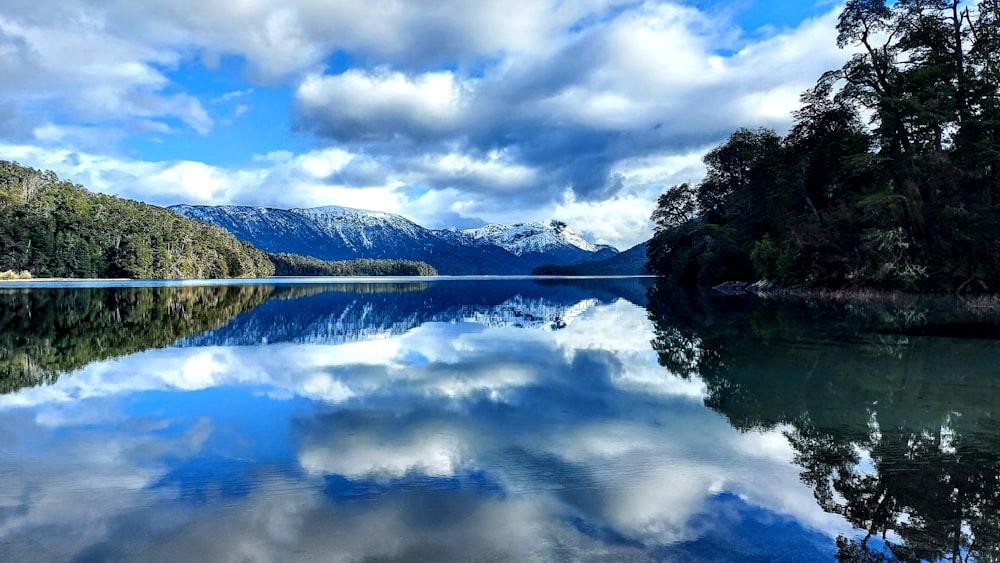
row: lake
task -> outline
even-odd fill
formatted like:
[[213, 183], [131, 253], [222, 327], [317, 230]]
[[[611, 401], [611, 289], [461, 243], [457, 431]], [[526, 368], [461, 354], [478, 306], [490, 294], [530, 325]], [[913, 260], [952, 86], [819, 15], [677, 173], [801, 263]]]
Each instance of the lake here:
[[1000, 326], [992, 318], [954, 304], [893, 306], [703, 297], [675, 293], [649, 279], [324, 280], [214, 284], [130, 283], [0, 286], [0, 561], [842, 561], [997, 560], [1000, 555]]

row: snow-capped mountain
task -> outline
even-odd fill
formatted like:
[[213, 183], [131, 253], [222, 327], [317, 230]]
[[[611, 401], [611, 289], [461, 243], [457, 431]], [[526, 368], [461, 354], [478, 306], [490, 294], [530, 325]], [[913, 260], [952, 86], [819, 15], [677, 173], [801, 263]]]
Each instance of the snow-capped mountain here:
[[272, 252], [288, 252], [313, 256], [331, 260], [350, 259], [362, 257], [375, 258], [389, 258], [402, 251], [417, 252], [425, 246], [437, 244], [438, 240], [431, 232], [398, 215], [333, 206], [305, 209], [281, 209], [241, 206], [201, 206], [179, 205], [168, 208], [176, 213], [224, 228], [240, 239], [250, 242], [259, 248]]
[[500, 246], [517, 255], [534, 252], [545, 252], [554, 248], [577, 248], [591, 253], [599, 251], [597, 247], [577, 235], [569, 226], [562, 222], [552, 220], [545, 222], [519, 223], [511, 225], [494, 224], [475, 229], [470, 229], [463, 232], [477, 241], [485, 241]]
[[511, 225], [493, 224], [479, 228], [462, 231], [463, 235], [473, 240], [475, 245], [493, 245], [498, 246], [520, 257], [527, 257], [535, 255], [544, 255], [549, 258], [556, 254], [565, 262], [573, 262], [581, 260], [603, 258], [616, 254], [618, 250], [606, 245], [595, 245], [579, 236], [564, 222], [550, 220], [545, 222], [516, 223]]
[[463, 231], [455, 229], [429, 230], [399, 215], [334, 206], [305, 209], [281, 209], [241, 206], [202, 206], [179, 205], [168, 208], [178, 214], [218, 226], [266, 251], [294, 253], [329, 260], [342, 260], [360, 258], [398, 258], [427, 261], [443, 274], [525, 274], [541, 264], [566, 264], [612, 256], [619, 251], [609, 246], [592, 244], [578, 235], [565, 223], [554, 221], [508, 225], [492, 225]]
[[547, 264], [569, 264], [585, 260], [603, 259], [617, 254], [618, 250], [606, 245], [596, 245], [580, 237], [566, 223], [552, 220], [544, 222], [534, 222], [510, 224], [492, 224], [473, 229], [459, 230], [452, 228], [434, 232], [437, 236], [459, 246], [475, 248], [490, 247], [499, 247], [520, 258], [522, 262], [538, 265]]

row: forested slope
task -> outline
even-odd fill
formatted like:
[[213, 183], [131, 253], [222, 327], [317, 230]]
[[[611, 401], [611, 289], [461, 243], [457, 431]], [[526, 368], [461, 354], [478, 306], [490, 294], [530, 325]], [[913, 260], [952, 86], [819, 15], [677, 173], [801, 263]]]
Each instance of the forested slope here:
[[275, 266], [275, 275], [282, 276], [437, 276], [437, 270], [425, 262], [406, 260], [384, 259], [362, 259], [335, 261], [328, 261], [306, 256], [283, 253], [276, 254], [268, 253], [269, 258]]
[[653, 216], [657, 228], [647, 250], [650, 270], [684, 283], [713, 284], [729, 280], [765, 279], [787, 286], [856, 286], [927, 291], [1000, 290], [1000, 10], [996, 1], [981, 1], [974, 5], [957, 1], [900, 0], [889, 5], [878, 0], [848, 0], [838, 22], [838, 43], [857, 52], [842, 68], [825, 73], [813, 88], [805, 92], [792, 129], [783, 137], [770, 130], [741, 129], [706, 156], [707, 174], [699, 184], [673, 186], [661, 196]]
[[567, 265], [545, 265], [534, 269], [532, 275], [569, 276], [602, 275], [642, 275], [649, 274], [646, 265], [646, 249], [647, 243], [641, 243], [611, 257], [600, 260], [589, 260]]
[[179, 216], [163, 208], [131, 200], [90, 192], [78, 185], [59, 179], [53, 172], [43, 172], [6, 161], [0, 161], [0, 270], [29, 271], [36, 277], [207, 278], [244, 277], [264, 277], [272, 275], [275, 268], [265, 253], [237, 239], [222, 229]]

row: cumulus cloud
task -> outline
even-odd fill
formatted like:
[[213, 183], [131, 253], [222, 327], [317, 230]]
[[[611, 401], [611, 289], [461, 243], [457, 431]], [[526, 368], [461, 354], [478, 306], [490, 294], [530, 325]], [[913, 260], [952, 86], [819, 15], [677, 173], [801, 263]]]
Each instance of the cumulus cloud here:
[[[37, 168], [58, 171], [60, 177], [71, 180], [93, 190], [163, 205], [185, 202], [222, 203], [247, 196], [250, 191], [261, 187], [268, 174], [260, 170], [230, 170], [196, 161], [152, 162], [131, 160], [84, 151], [49, 149], [32, 145], [0, 145], [0, 151], [5, 157]], [[59, 137], [69, 134], [83, 136], [87, 131], [73, 128], [52, 127], [44, 134]]]
[[462, 87], [456, 83], [454, 75], [448, 72], [426, 73], [413, 78], [383, 68], [368, 72], [353, 70], [334, 76], [309, 75], [303, 80], [296, 94], [303, 120], [316, 124], [319, 133], [350, 141], [379, 141], [392, 140], [399, 136], [417, 138], [445, 131], [452, 132], [459, 124], [455, 121], [461, 116]]
[[[0, 89], [0, 138], [15, 146], [80, 156], [86, 166], [50, 167], [92, 188], [159, 203], [259, 204], [283, 207], [337, 204], [402, 213], [429, 227], [518, 221], [560, 218], [597, 242], [626, 247], [649, 238], [648, 218], [658, 193], [675, 181], [697, 181], [702, 168], [690, 159], [741, 126], [787, 128], [799, 94], [827, 69], [838, 67], [848, 55], [835, 47], [835, 11], [783, 28], [742, 31], [728, 10], [705, 11], [675, 2], [485, 0], [481, 2], [395, 2], [390, 0], [290, 1], [155, 0], [145, 3], [43, 0], [15, 3], [0, 16], [0, 69], [6, 78]], [[271, 157], [246, 155], [245, 165], [207, 162], [146, 162], [140, 152], [127, 158], [114, 150], [137, 134], [153, 139], [185, 132], [208, 136], [260, 104], [255, 95], [271, 91], [285, 92], [292, 100], [286, 125], [306, 137], [305, 147], [271, 147]], [[187, 71], [232, 73], [234, 65], [243, 82], [211, 95], [199, 91], [200, 83], [186, 81]], [[25, 162], [34, 165], [59, 159], [40, 156]], [[324, 168], [312, 166], [317, 159], [333, 160]]]
[[211, 131], [213, 122], [198, 99], [186, 93], [166, 93], [170, 81], [161, 69], [174, 67], [180, 62], [180, 53], [173, 49], [160, 49], [158, 45], [140, 37], [127, 37], [109, 33], [104, 11], [84, 6], [65, 5], [53, 6], [46, 2], [21, 4], [0, 16], [0, 69], [6, 78], [0, 89], [0, 103], [16, 105], [19, 111], [42, 123], [69, 115], [74, 124], [101, 122], [113, 127], [136, 119], [163, 118], [178, 120], [203, 135]]
[[306, 129], [339, 142], [383, 141], [365, 144], [368, 151], [399, 153], [398, 139], [450, 141], [465, 155], [501, 150], [517, 165], [546, 170], [542, 177], [525, 177], [519, 186], [522, 192], [546, 191], [553, 198], [570, 186], [582, 200], [607, 197], [607, 188], [614, 188], [612, 171], [623, 161], [643, 157], [656, 158], [701, 147], [741, 125], [787, 127], [798, 96], [823, 71], [838, 65], [844, 55], [835, 47], [835, 14], [809, 20], [789, 32], [747, 46], [728, 56], [718, 54], [719, 45], [735, 44], [736, 30], [696, 10], [669, 4], [646, 4], [569, 37], [534, 56], [513, 57], [486, 70], [482, 76], [457, 76], [453, 73], [348, 72], [335, 75], [309, 75], [297, 89], [297, 107]]
[[[648, 236], [648, 218], [657, 196], [672, 180], [696, 182], [703, 168], [689, 159], [740, 126], [787, 128], [799, 96], [823, 71], [839, 66], [845, 55], [835, 47], [835, 12], [807, 20], [797, 27], [752, 43], [740, 37], [738, 28], [691, 8], [668, 4], [642, 4], [551, 43], [535, 54], [512, 56], [478, 74], [377, 72], [311, 75], [298, 87], [296, 107], [304, 129], [333, 141], [362, 147], [368, 156], [379, 155], [403, 182], [416, 182], [433, 189], [472, 194], [480, 204], [463, 216], [498, 221], [520, 212], [520, 220], [537, 218], [525, 215], [525, 210], [546, 210], [603, 242], [628, 246]], [[413, 152], [428, 151], [445, 157], [413, 158]], [[477, 166], [421, 166], [435, 161], [441, 164], [473, 163]], [[500, 153], [503, 160], [489, 160]]]

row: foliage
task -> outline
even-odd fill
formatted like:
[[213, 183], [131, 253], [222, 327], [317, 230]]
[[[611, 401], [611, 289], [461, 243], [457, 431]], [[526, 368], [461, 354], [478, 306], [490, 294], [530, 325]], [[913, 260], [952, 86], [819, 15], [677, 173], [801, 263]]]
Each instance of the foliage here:
[[907, 289], [916, 289], [919, 283], [925, 279], [927, 275], [925, 266], [914, 263], [908, 252], [909, 246], [902, 228], [897, 227], [889, 230], [871, 229], [862, 235], [862, 249], [871, 262], [848, 274], [848, 280], [855, 279], [885, 283]]
[[859, 286], [887, 289], [932, 290], [1000, 287], [1000, 56], [1000, 8], [995, 0], [984, 0], [971, 7], [957, 0], [848, 0], [838, 22], [838, 44], [858, 51], [841, 69], [827, 72], [803, 96], [793, 127], [784, 138], [769, 130], [741, 129], [705, 156], [706, 175], [698, 185], [681, 184], [664, 191], [652, 216], [657, 228], [647, 252], [650, 270], [684, 283], [712, 284], [728, 280], [765, 279], [790, 286], [832, 287]]
[[437, 270], [425, 262], [406, 260], [384, 259], [360, 259], [340, 261], [326, 261], [311, 257], [282, 253], [267, 255], [275, 267], [275, 275], [282, 276], [437, 276]]
[[135, 201], [89, 192], [82, 187], [59, 179], [53, 172], [44, 172], [0, 160], [0, 270], [28, 270], [36, 277], [106, 278], [198, 278], [265, 277], [273, 274], [273, 265], [264, 253], [221, 229], [179, 216], [159, 207]]
[[582, 276], [605, 275], [644, 275], [650, 273], [646, 268], [646, 243], [641, 243], [633, 247], [608, 258], [596, 260], [589, 260], [567, 265], [559, 265], [551, 264], [539, 266], [532, 271], [532, 275], [555, 276]]
[[775, 282], [782, 282], [785, 273], [789, 271], [795, 259], [795, 248], [785, 243], [779, 247], [770, 237], [768, 232], [763, 237], [755, 243], [750, 253], [751, 262], [755, 270], [762, 278]]

